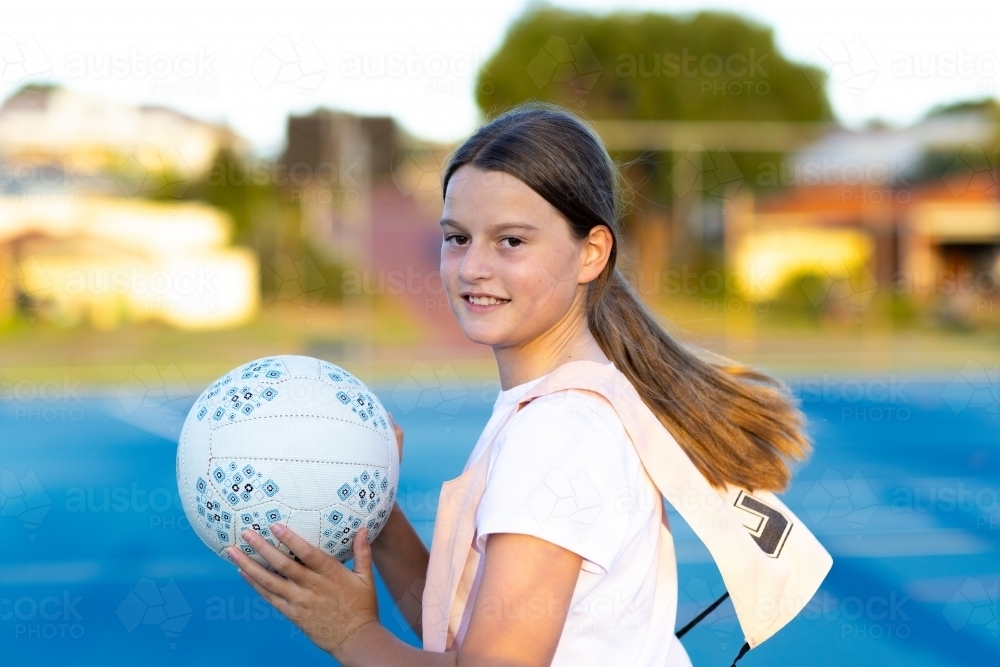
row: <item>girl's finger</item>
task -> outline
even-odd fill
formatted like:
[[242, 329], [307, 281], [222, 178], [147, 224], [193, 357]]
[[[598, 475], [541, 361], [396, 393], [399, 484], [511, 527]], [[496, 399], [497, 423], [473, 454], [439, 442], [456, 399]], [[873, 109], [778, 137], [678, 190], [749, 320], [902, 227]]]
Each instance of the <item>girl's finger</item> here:
[[[297, 583], [303, 583], [307, 573], [306, 569], [271, 544], [253, 530], [248, 530], [243, 533], [244, 539], [282, 576]], [[273, 524], [270, 530], [281, 539]]]
[[235, 547], [229, 547], [228, 552], [233, 561], [242, 569], [244, 575], [260, 586], [276, 595], [287, 599], [291, 593], [292, 583], [267, 569]]
[[335, 566], [343, 567], [340, 563], [327, 554], [307, 542], [286, 526], [279, 524], [271, 524], [270, 529], [279, 540], [307, 567], [314, 572], [325, 575], [336, 569]]
[[372, 570], [372, 557], [371, 546], [368, 540], [368, 531], [367, 527], [362, 527], [355, 536], [353, 544], [354, 556], [354, 565], [353, 572], [367, 584], [374, 585], [374, 578]]
[[241, 568], [237, 571], [251, 587], [264, 599], [281, 613], [287, 617], [288, 603], [284, 598], [273, 593], [262, 586], [256, 581], [244, 570]]

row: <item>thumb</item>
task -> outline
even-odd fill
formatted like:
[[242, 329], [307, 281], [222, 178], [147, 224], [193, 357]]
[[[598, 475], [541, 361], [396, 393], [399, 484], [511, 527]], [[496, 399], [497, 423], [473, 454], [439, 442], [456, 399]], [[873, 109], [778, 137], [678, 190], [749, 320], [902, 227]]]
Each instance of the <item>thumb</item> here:
[[372, 557], [371, 546], [368, 541], [369, 533], [367, 527], [362, 527], [355, 536], [353, 544], [354, 558], [353, 572], [360, 578], [367, 583], [374, 583], [374, 578], [372, 572]]

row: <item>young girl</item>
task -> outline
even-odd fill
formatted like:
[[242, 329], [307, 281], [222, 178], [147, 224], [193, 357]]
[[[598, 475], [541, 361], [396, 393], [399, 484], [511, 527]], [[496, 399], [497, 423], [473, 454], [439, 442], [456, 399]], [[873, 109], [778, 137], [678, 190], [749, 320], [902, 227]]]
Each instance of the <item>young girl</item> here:
[[[493, 347], [502, 384], [493, 415], [464, 469], [487, 470], [479, 504], [464, 506], [452, 487], [447, 508], [441, 507], [430, 554], [397, 504], [376, 541], [357, 533], [353, 572], [279, 525], [273, 531], [298, 559], [289, 559], [250, 530], [244, 536], [279, 572], [272, 574], [234, 548], [230, 554], [254, 589], [345, 666], [498, 665], [578, 667], [582, 665], [690, 666], [686, 652], [674, 634], [678, 584], [673, 547], [658, 493], [613, 407], [597, 393], [572, 390], [544, 395], [519, 407], [521, 399], [560, 366], [577, 361], [595, 362], [623, 375], [712, 486], [775, 491], [785, 489], [791, 475], [785, 459], [802, 459], [809, 451], [801, 414], [775, 379], [734, 362], [711, 363], [672, 338], [638, 300], [615, 267], [622, 212], [618, 170], [595, 134], [574, 115], [557, 107], [535, 103], [515, 108], [485, 125], [455, 151], [443, 175], [441, 276], [453, 311], [468, 339]], [[378, 623], [373, 561], [407, 621], [425, 640], [424, 651], [404, 644]], [[463, 605], [435, 599], [438, 591], [425, 590], [430, 564], [453, 560], [467, 565], [458, 589]], [[473, 549], [483, 557], [466, 561], [461, 543], [441, 543], [460, 519], [475, 527]], [[448, 628], [422, 629], [422, 614], [432, 614]]]

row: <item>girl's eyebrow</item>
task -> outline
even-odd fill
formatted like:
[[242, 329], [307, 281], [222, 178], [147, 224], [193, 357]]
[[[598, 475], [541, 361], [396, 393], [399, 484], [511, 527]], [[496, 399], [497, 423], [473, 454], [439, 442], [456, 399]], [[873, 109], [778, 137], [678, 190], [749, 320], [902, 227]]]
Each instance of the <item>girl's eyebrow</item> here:
[[[496, 234], [502, 232], [513, 230], [532, 231], [538, 231], [539, 227], [525, 222], [504, 222], [491, 227], [486, 231]], [[449, 218], [443, 218], [440, 222], [441, 227], [450, 226], [465, 231], [464, 227], [456, 220]]]

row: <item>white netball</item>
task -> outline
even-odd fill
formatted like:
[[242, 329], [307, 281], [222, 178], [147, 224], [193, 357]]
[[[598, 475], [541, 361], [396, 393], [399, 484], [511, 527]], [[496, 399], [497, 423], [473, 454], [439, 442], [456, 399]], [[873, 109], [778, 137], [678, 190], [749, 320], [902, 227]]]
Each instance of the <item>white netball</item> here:
[[225, 558], [224, 549], [234, 544], [266, 567], [267, 563], [240, 535], [249, 528], [287, 554], [288, 550], [274, 537], [269, 526], [280, 522], [342, 563], [352, 558], [354, 537], [363, 524], [374, 540], [392, 509], [398, 482], [399, 457], [395, 437], [384, 407], [368, 387], [349, 372], [329, 362], [305, 356], [285, 355], [254, 360], [224, 375], [206, 389], [189, 412], [180, 435], [176, 461], [177, 482], [184, 512], [196, 533], [214, 552]]

